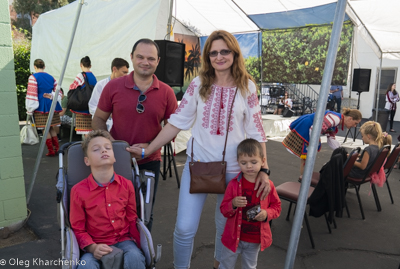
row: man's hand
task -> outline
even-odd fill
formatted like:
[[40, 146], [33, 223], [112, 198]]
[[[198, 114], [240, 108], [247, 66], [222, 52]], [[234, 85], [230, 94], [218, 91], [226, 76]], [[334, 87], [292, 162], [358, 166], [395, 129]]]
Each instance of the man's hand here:
[[263, 172], [259, 172], [257, 177], [254, 190], [256, 190], [258, 189], [256, 196], [257, 197], [259, 197], [261, 193], [261, 195], [260, 200], [264, 200], [267, 196], [269, 194], [270, 190], [269, 176], [265, 173]]
[[268, 215], [266, 210], [262, 209], [261, 208], [261, 212], [256, 215], [254, 219], [254, 220], [259, 221], [265, 221], [267, 219]]
[[237, 207], [245, 207], [247, 205], [247, 201], [245, 196], [236, 196], [232, 201], [232, 205], [234, 208]]
[[92, 244], [88, 246], [87, 245], [86, 250], [91, 253], [92, 253], [95, 258], [99, 260], [103, 257], [101, 256], [103, 256], [112, 252], [112, 248], [110, 247], [106, 244]]

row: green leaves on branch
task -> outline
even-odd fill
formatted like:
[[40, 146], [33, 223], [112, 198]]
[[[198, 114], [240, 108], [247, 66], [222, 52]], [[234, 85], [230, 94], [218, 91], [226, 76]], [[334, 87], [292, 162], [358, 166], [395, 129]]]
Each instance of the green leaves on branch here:
[[15, 73], [16, 85], [18, 108], [19, 120], [26, 120], [26, 115], [25, 102], [28, 80], [31, 73], [29, 68], [30, 62], [30, 53], [31, 45], [30, 36], [27, 31], [22, 29], [18, 30], [14, 26], [13, 37], [14, 64]]
[[[309, 26], [301, 28], [263, 31], [262, 38], [262, 50], [263, 64], [262, 68], [263, 76], [263, 82], [272, 82], [310, 84], [321, 84], [329, 43], [331, 35], [332, 25]], [[353, 31], [353, 26], [351, 22], [345, 22], [343, 26], [332, 80], [332, 84], [341, 85], [345, 85], [347, 79]]]

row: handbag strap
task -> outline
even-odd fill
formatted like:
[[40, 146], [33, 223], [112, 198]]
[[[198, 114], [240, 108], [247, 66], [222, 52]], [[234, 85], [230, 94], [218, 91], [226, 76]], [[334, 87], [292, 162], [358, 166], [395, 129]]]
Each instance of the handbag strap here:
[[[225, 154], [226, 150], [227, 140], [229, 132], [229, 128], [230, 124], [232, 110], [235, 99], [238, 89], [237, 87], [230, 107], [229, 115], [227, 119], [228, 123], [227, 124], [227, 130], [225, 140], [224, 148], [223, 153], [223, 157], [222, 162], [224, 162]], [[192, 144], [191, 149], [192, 147], [191, 154], [191, 162], [193, 162], [193, 151], [194, 137], [192, 137]]]

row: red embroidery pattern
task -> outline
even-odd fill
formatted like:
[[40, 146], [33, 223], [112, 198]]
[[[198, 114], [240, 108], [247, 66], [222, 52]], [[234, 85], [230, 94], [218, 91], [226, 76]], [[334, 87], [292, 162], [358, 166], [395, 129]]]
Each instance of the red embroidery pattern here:
[[257, 130], [260, 134], [263, 142], [264, 141], [265, 143], [266, 139], [266, 136], [263, 128], [262, 121], [261, 111], [256, 112], [258, 113], [253, 114], [254, 124], [255, 122]]
[[259, 104], [257, 96], [255, 93], [253, 93], [247, 98], [248, 100], [248, 104], [250, 108], [252, 108], [258, 105]]
[[232, 103], [233, 101], [234, 96], [236, 91], [236, 88], [233, 88], [229, 89], [229, 99], [227, 107], [228, 107], [227, 113], [229, 113], [230, 108], [231, 104], [232, 104], [232, 113], [231, 113], [230, 117], [229, 132], [233, 131], [233, 122], [234, 116], [233, 118], [234, 112], [234, 103], [233, 105]]
[[225, 114], [226, 110], [225, 111], [224, 105], [226, 102], [227, 93], [223, 91], [223, 88], [217, 87], [215, 87], [215, 95], [211, 118], [212, 118], [211, 123], [211, 128], [210, 133], [213, 135], [224, 135]]
[[83, 75], [79, 74], [78, 75], [75, 79], [73, 83], [70, 85], [69, 89], [72, 90], [76, 89], [79, 86], [83, 85], [83, 81], [84, 82], [80, 76], [81, 76]]
[[188, 87], [186, 91], [187, 94], [188, 92], [189, 96], [193, 96], [195, 87], [197, 87], [197, 84], [196, 86], [194, 81], [195, 80], [193, 80]]
[[175, 114], [176, 114], [182, 110], [187, 103], [188, 105], [188, 101], [184, 98], [183, 98], [180, 103], [179, 107], [176, 109]]
[[202, 126], [204, 128], [209, 128], [209, 123], [210, 115], [211, 105], [213, 101], [215, 91], [215, 87], [213, 85], [211, 88], [211, 92], [209, 97], [205, 104], [204, 109], [202, 121], [203, 121]]
[[37, 86], [37, 82], [34, 76], [30, 76], [29, 78], [27, 90], [27, 99], [30, 100], [38, 101]]

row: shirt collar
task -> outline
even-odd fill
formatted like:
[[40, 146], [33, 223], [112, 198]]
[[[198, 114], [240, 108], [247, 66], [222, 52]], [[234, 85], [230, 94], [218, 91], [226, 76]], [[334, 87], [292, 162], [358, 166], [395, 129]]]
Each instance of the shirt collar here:
[[[94, 179], [93, 174], [90, 174], [89, 179], [89, 190], [92, 191], [99, 187], [104, 187], [103, 185], [99, 183]], [[117, 177], [115, 171], [109, 183], [110, 184], [115, 181], [116, 183], [120, 184], [120, 180], [118, 176]]]
[[[135, 86], [136, 85], [133, 79], [134, 70], [131, 73], [126, 76], [127, 77], [125, 81], [125, 87], [131, 89], [133, 89]], [[153, 73], [153, 82], [149, 89], [159, 89], [160, 84], [158, 78]]]

